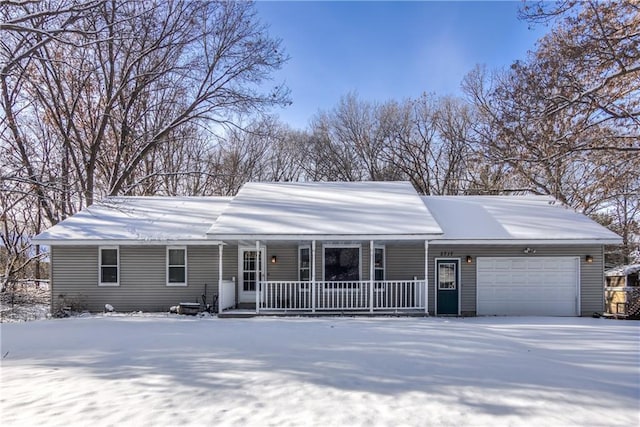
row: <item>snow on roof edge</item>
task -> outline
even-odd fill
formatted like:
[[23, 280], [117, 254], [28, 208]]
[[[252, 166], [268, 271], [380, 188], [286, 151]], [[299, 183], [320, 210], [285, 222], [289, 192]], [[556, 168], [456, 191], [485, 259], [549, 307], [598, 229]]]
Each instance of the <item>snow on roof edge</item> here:
[[640, 264], [631, 264], [629, 265], [624, 265], [615, 267], [605, 271], [605, 276], [609, 277], [620, 276], [626, 276], [633, 273], [640, 272]]
[[77, 242], [82, 245], [86, 242], [101, 242], [105, 243], [117, 241], [135, 242], [144, 244], [151, 242], [204, 241], [212, 241], [205, 233], [219, 215], [221, 209], [227, 205], [232, 198], [225, 196], [108, 196], [33, 237], [32, 241], [41, 244], [59, 244], [63, 242]]

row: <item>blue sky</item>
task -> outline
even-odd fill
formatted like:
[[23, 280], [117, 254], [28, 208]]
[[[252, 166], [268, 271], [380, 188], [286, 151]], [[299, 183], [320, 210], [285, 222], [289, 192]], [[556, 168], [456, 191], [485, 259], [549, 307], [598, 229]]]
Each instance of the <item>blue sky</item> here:
[[295, 128], [306, 128], [310, 118], [320, 110], [328, 110], [335, 106], [342, 95], [355, 91], [364, 100], [381, 102], [391, 99], [399, 100], [418, 96], [424, 92], [440, 95], [461, 95], [460, 84], [464, 76], [477, 64], [484, 64], [491, 69], [507, 67], [515, 60], [524, 58], [547, 29], [540, 27], [529, 29], [528, 23], [517, 20], [518, 2], [279, 2], [259, 1], [256, 5], [260, 19], [270, 27], [269, 35], [282, 39], [284, 48], [291, 58], [273, 78], [277, 82], [284, 81], [291, 90], [292, 106], [275, 111], [283, 121]]

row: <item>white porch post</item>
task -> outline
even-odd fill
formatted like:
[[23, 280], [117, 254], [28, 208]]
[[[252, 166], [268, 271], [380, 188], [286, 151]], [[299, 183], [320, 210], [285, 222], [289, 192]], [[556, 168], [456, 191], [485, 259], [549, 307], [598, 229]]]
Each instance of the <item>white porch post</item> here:
[[429, 260], [428, 253], [428, 248], [429, 244], [428, 240], [424, 240], [425, 255], [424, 266], [425, 278], [424, 283], [425, 303], [425, 307], [424, 309], [427, 316], [429, 315], [428, 306], [429, 301], [428, 290], [428, 258]]
[[223, 283], [222, 285], [223, 279], [223, 245], [221, 242], [218, 246], [219, 253], [218, 260], [218, 268], [219, 272], [218, 283], [218, 314], [222, 312], [223, 290]]
[[312, 239], [311, 248], [310, 260], [311, 264], [311, 298], [312, 312], [315, 313], [316, 307], [316, 241]]
[[373, 313], [374, 306], [373, 302], [374, 296], [374, 288], [373, 290], [374, 285], [375, 265], [374, 266], [375, 260], [375, 256], [374, 241], [370, 239], [370, 259], [369, 264], [370, 262], [369, 269], [369, 309], [370, 313]]
[[259, 311], [260, 288], [262, 269], [262, 263], [263, 261], [260, 252], [260, 244], [259, 240], [256, 240], [256, 281], [255, 279], [256, 312], [258, 315]]

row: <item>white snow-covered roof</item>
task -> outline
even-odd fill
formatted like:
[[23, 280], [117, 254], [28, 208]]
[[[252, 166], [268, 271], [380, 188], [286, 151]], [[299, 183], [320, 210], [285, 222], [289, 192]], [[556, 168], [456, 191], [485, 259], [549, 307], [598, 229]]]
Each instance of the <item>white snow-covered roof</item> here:
[[615, 244], [622, 243], [619, 236], [589, 218], [558, 202], [550, 196], [423, 196], [423, 201], [444, 231], [442, 239], [461, 243], [493, 241], [507, 243], [516, 241], [563, 242]]
[[548, 196], [419, 196], [408, 182], [316, 182], [310, 183], [246, 183], [235, 197], [110, 197], [87, 208], [38, 235], [33, 241], [45, 245], [142, 243], [147, 244], [209, 244], [220, 241], [261, 239], [266, 240], [427, 240], [458, 244], [560, 243], [591, 244], [620, 244], [620, 237], [587, 217], [557, 202]]
[[616, 276], [626, 276], [635, 273], [640, 272], [640, 264], [634, 264], [630, 265], [624, 265], [613, 268], [609, 270], [605, 271], [605, 276], [611, 277]]
[[137, 242], [156, 243], [200, 241], [207, 239], [207, 231], [230, 201], [230, 197], [110, 197], [98, 202], [36, 236], [35, 241], [41, 244], [104, 244], [135, 241]]
[[433, 237], [443, 232], [409, 182], [311, 182], [307, 183], [246, 183], [208, 232], [215, 239], [265, 238], [285, 240], [309, 237], [332, 238], [364, 238], [376, 236], [401, 239]]

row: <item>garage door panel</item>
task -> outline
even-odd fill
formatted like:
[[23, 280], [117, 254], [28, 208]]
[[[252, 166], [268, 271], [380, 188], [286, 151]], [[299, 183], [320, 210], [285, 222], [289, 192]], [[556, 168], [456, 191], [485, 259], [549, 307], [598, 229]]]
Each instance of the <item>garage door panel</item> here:
[[538, 270], [543, 269], [545, 268], [545, 264], [543, 260], [539, 259], [525, 259], [521, 260], [525, 265], [526, 270]]
[[525, 270], [528, 268], [527, 265], [526, 260], [513, 260], [510, 262], [511, 268], [511, 270]]
[[507, 260], [495, 260], [491, 262], [488, 267], [492, 270], [497, 270], [495, 271], [504, 270], [509, 270], [512, 268], [512, 264], [511, 260], [505, 259]]
[[501, 258], [489, 258], [479, 257], [477, 264], [477, 315], [534, 315], [573, 316], [577, 315], [578, 275], [578, 263], [576, 257], [543, 257], [533, 258], [523, 257]]

